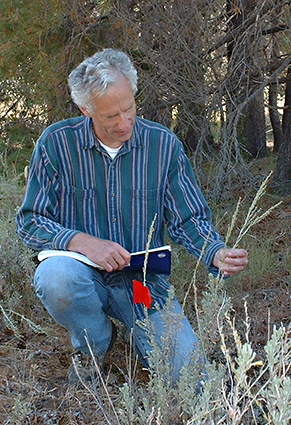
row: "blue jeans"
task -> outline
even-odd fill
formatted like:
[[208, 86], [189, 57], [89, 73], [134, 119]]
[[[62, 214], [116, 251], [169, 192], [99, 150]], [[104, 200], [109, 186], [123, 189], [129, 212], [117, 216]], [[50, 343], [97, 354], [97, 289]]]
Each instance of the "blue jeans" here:
[[[163, 317], [165, 308], [148, 315], [149, 325], [147, 329], [139, 325], [133, 312], [133, 303], [124, 287], [132, 282], [126, 272], [116, 272], [108, 274], [69, 257], [55, 256], [42, 261], [36, 270], [34, 282], [37, 294], [52, 317], [69, 331], [74, 349], [89, 354], [89, 350], [85, 339], [86, 334], [95, 356], [101, 355], [107, 351], [111, 337], [111, 323], [109, 317], [116, 319], [124, 324], [127, 329], [133, 333], [133, 342], [140, 359], [145, 366], [149, 368], [148, 354], [154, 348], [149, 339], [154, 336], [154, 341], [161, 350], [162, 354], [166, 349], [169, 353], [169, 339], [164, 338], [168, 322]], [[182, 367], [190, 362], [194, 358], [198, 363], [201, 356], [198, 340], [187, 318], [183, 315], [181, 307], [176, 298], [173, 299], [168, 312], [177, 324], [176, 329], [171, 337], [172, 355], [170, 362], [172, 366], [173, 379], [176, 380]], [[115, 276], [114, 284], [108, 284], [108, 276]], [[172, 333], [175, 327], [171, 326]], [[166, 348], [163, 344], [167, 344]]]

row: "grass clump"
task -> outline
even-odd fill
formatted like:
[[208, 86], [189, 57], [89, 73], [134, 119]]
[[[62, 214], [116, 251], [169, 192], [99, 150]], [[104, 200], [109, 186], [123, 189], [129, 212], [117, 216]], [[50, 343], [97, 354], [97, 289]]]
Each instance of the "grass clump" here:
[[0, 315], [6, 328], [11, 330], [18, 339], [23, 339], [20, 323], [25, 321], [28, 326], [34, 328], [34, 331], [39, 331], [39, 327], [32, 322], [26, 315], [30, 316], [35, 302], [35, 297], [31, 289], [31, 284], [35, 268], [32, 251], [23, 246], [16, 233], [15, 217], [16, 211], [22, 200], [24, 194], [23, 183], [19, 177], [17, 177], [13, 171], [9, 171], [5, 164], [5, 160], [2, 156], [0, 159], [0, 248], [1, 252], [0, 261]]

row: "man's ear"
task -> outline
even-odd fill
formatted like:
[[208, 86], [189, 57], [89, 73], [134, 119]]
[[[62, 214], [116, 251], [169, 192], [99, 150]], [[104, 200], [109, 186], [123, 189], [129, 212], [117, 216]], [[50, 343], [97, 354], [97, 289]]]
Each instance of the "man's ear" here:
[[85, 116], [90, 117], [93, 115], [89, 114], [89, 112], [84, 108], [80, 106], [78, 106], [81, 111]]

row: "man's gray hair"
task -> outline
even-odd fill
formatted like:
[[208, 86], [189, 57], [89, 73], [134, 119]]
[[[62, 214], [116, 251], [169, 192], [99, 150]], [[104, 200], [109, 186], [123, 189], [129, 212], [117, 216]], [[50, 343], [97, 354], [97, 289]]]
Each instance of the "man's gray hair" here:
[[68, 79], [68, 83], [73, 101], [79, 106], [85, 109], [90, 113], [94, 111], [93, 100], [96, 97], [101, 97], [106, 91], [109, 85], [115, 83], [121, 73], [127, 78], [131, 86], [133, 93], [135, 94], [137, 90], [137, 72], [130, 59], [124, 52], [114, 49], [108, 48], [96, 53], [92, 56], [86, 59], [71, 72]]

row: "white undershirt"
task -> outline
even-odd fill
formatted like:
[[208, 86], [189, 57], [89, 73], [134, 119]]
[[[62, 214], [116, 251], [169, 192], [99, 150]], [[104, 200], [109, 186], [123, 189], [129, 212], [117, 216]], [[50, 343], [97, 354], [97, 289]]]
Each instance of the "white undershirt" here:
[[106, 145], [99, 140], [100, 145], [106, 150], [111, 157], [113, 159], [114, 159], [118, 152], [121, 147], [121, 146], [117, 148], [112, 148]]

